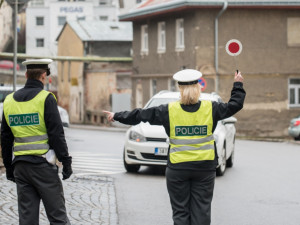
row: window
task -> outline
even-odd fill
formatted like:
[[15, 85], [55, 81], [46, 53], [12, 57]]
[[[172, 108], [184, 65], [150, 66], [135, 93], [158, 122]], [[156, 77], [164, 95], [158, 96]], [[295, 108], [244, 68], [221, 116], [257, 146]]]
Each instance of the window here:
[[184, 20], [182, 19], [177, 19], [176, 22], [176, 50], [179, 51], [183, 51], [185, 47], [184, 44]]
[[300, 107], [300, 79], [292, 78], [290, 79], [289, 80], [289, 106], [292, 107]]
[[36, 17], [36, 25], [39, 26], [43, 26], [44, 24], [44, 17]]
[[119, 6], [120, 8], [124, 8], [124, 0], [119, 0]]
[[150, 96], [154, 96], [157, 92], [157, 80], [155, 79], [151, 79], [151, 90], [150, 88], [151, 92], [150, 94], [152, 95]]
[[147, 25], [143, 25], [142, 27], [141, 25], [141, 53], [148, 54], [148, 27]]
[[37, 38], [36, 41], [36, 47], [44, 47], [44, 39], [42, 38]]
[[100, 16], [100, 20], [103, 21], [107, 21], [108, 20], [108, 16]]
[[157, 48], [158, 53], [164, 53], [166, 50], [166, 35], [165, 26], [165, 22], [159, 22], [158, 25], [158, 50]]
[[99, 5], [108, 5], [108, 0], [99, 0]]
[[287, 41], [288, 46], [293, 47], [295, 47], [300, 46], [300, 31], [299, 33], [300, 25], [300, 18], [298, 17], [294, 17], [290, 18], [287, 18]]
[[174, 92], [178, 91], [177, 87], [177, 83], [174, 79], [170, 78], [172, 79], [169, 79], [169, 90], [173, 92]]
[[80, 16], [82, 17], [77, 17], [77, 21], [85, 21], [85, 16]]
[[58, 25], [64, 25], [66, 21], [66, 17], [64, 16], [59, 16], [58, 19]]
[[33, 6], [43, 6], [44, 4], [44, 0], [31, 0], [32, 7]]

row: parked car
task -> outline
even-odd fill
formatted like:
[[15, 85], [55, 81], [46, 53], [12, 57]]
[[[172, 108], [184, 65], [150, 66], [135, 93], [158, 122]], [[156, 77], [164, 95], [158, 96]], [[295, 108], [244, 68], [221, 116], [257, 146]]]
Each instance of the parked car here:
[[[10, 86], [0, 86], [0, 103], [3, 102], [7, 95], [8, 95], [13, 92], [13, 87], [12, 85]], [[18, 90], [24, 87], [25, 86], [22, 86], [18, 85], [17, 87], [16, 85], [16, 90]]]
[[[167, 134], [166, 134], [163, 126], [151, 125], [148, 123], [141, 122], [140, 124], [130, 127], [126, 134], [123, 158], [125, 169], [129, 172], [137, 172], [140, 168], [141, 165], [152, 166], [160, 165], [161, 166], [165, 166], [167, 162], [168, 147], [169, 147]], [[215, 139], [218, 154], [219, 158], [217, 170], [217, 175], [222, 175], [225, 173], [226, 167], [232, 167], [234, 160], [234, 151], [236, 130], [235, 128], [236, 118], [231, 117], [226, 119], [219, 121], [213, 135]], [[162, 91], [151, 98], [145, 106], [147, 108], [161, 105], [162, 104], [166, 104], [173, 101], [178, 101], [180, 96], [179, 92]], [[222, 102], [221, 97], [214, 93], [202, 93], [200, 99], [201, 100], [206, 100]]]
[[63, 108], [59, 106], [58, 107], [58, 108], [62, 122], [62, 123], [64, 127], [69, 127], [69, 116], [67, 111]]
[[293, 137], [296, 140], [300, 140], [300, 114], [298, 117], [294, 118], [290, 121], [290, 125], [288, 129], [288, 131], [289, 135]]
[[[8, 69], [12, 70], [14, 68], [14, 64], [13, 61], [7, 60], [1, 60], [0, 63], [0, 69]], [[18, 70], [19, 72], [20, 68], [18, 64], [16, 66], [16, 70]]]

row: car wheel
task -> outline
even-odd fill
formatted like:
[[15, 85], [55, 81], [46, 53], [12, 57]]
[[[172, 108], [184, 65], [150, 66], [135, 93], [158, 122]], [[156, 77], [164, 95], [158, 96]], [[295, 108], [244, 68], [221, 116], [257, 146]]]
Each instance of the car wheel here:
[[294, 140], [297, 140], [295, 141], [300, 140], [300, 134], [299, 136], [294, 138]]
[[224, 175], [224, 174], [226, 170], [226, 144], [224, 143], [221, 153], [222, 154], [218, 157], [221, 157], [221, 163], [217, 169], [216, 172], [217, 176], [221, 176]]
[[233, 166], [234, 160], [234, 152], [236, 151], [233, 150], [231, 155], [227, 161], [226, 164], [226, 166], [230, 168], [231, 167]]
[[123, 158], [124, 166], [127, 172], [133, 173], [137, 173], [140, 168], [140, 165], [135, 165], [127, 164], [125, 160], [125, 151], [124, 149]]

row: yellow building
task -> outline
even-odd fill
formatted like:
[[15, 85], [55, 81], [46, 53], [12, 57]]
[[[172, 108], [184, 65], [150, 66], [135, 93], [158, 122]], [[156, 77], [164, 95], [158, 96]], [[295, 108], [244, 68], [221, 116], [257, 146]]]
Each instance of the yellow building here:
[[[63, 61], [58, 64], [58, 101], [60, 105], [68, 110], [71, 123], [89, 123], [98, 124], [105, 123], [105, 117], [102, 112], [103, 109], [112, 110], [114, 104], [113, 99], [118, 102], [118, 97], [124, 95], [131, 97], [131, 73], [132, 64], [130, 58], [132, 39], [132, 30], [131, 23], [126, 22], [80, 21], [72, 21], [65, 24], [57, 39], [58, 45], [58, 56], [95, 57], [104, 57], [108, 59], [106, 62], [93, 62], [71, 61]], [[128, 105], [130, 108], [130, 98]]]

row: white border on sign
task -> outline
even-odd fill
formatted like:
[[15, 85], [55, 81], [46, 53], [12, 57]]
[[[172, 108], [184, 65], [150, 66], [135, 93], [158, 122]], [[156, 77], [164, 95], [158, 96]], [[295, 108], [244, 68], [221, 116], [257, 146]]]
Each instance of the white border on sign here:
[[[232, 39], [228, 41], [226, 45], [226, 51], [229, 55], [234, 56], [236, 56], [240, 54], [242, 50], [242, 46], [241, 42], [236, 39]], [[238, 44], [239, 46], [239, 51], [237, 53], [233, 53], [229, 51], [229, 46], [232, 42], [233, 44], [233, 42]]]

